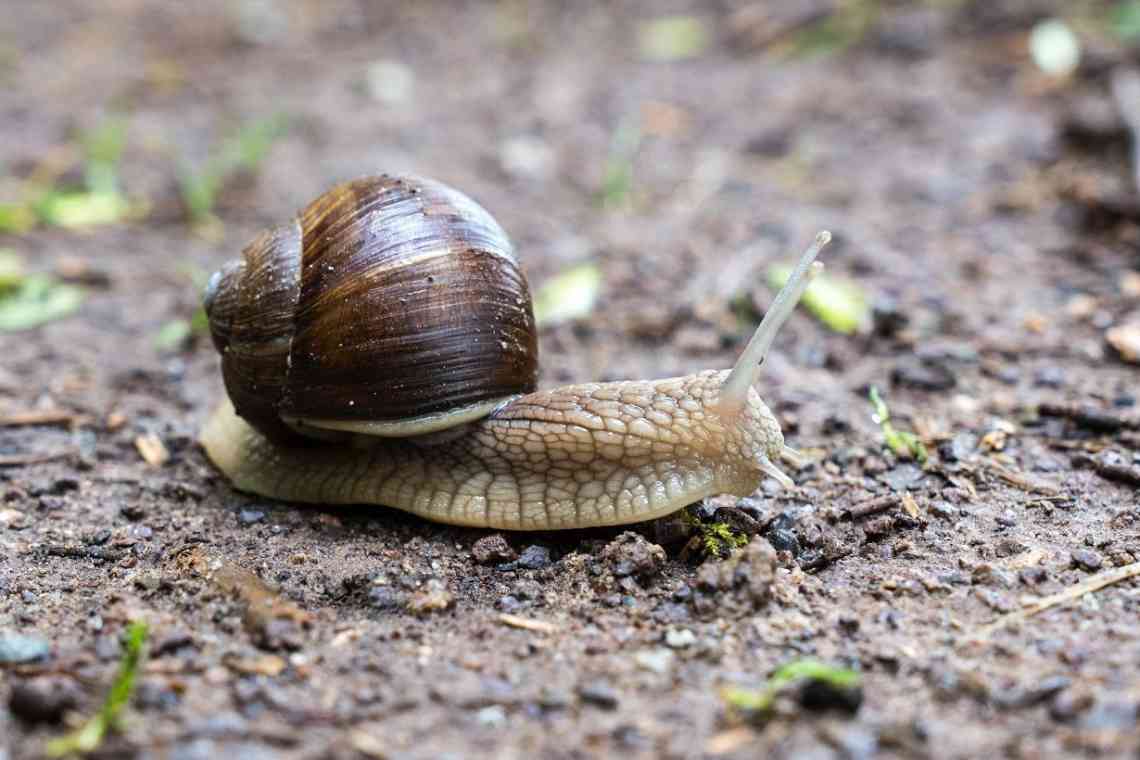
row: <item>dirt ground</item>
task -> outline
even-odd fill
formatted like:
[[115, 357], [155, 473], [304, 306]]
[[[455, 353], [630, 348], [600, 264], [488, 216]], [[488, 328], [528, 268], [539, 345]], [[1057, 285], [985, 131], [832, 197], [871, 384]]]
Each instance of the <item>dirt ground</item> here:
[[[40, 758], [44, 742], [98, 709], [117, 669], [129, 620], [149, 624], [149, 654], [125, 725], [96, 752], [103, 757], [798, 757], [1136, 757], [1140, 749], [1140, 583], [1134, 577], [1007, 625], [985, 626], [1029, 603], [1140, 560], [1140, 373], [1105, 342], [1106, 329], [1140, 318], [1140, 214], [1130, 178], [1127, 134], [1109, 99], [1108, 75], [1129, 53], [1093, 29], [1080, 70], [1066, 82], [1045, 77], [1027, 56], [1027, 31], [1063, 2], [887, 4], [861, 36], [809, 54], [795, 32], [779, 33], [820, 3], [486, 3], [11, 1], [0, 4], [0, 175], [23, 178], [111, 109], [128, 117], [122, 186], [151, 205], [146, 218], [79, 232], [46, 227], [0, 239], [40, 271], [77, 270], [94, 283], [77, 315], [0, 340], [0, 546], [0, 754], [3, 759]], [[512, 235], [535, 286], [578, 262], [595, 261], [603, 275], [602, 297], [588, 318], [542, 329], [542, 384], [675, 375], [730, 364], [771, 298], [764, 271], [794, 256], [819, 228], [836, 233], [825, 257], [830, 272], [856, 281], [877, 305], [871, 331], [837, 335], [800, 310], [784, 330], [759, 386], [792, 443], [812, 459], [789, 492], [769, 483], [750, 499], [716, 499], [695, 514], [735, 520], [753, 542], [726, 560], [685, 549], [688, 526], [676, 520], [615, 530], [495, 535], [440, 526], [377, 508], [317, 509], [240, 495], [226, 485], [195, 444], [196, 431], [222, 395], [217, 356], [207, 339], [165, 352], [154, 341], [164, 324], [192, 316], [199, 297], [191, 273], [211, 271], [335, 181], [375, 171], [414, 171], [447, 181], [481, 201]], [[290, 125], [257, 172], [230, 184], [214, 209], [225, 228], [191, 229], [179, 209], [178, 161], [201, 162], [236, 123], [282, 113]], [[861, 672], [861, 697], [787, 690], [770, 714], [745, 714], [725, 704], [725, 687], [759, 688], [780, 665], [806, 656]], [[712, 39], [693, 60], [650, 62], [638, 53], [638, 25], [665, 12], [696, 15]], [[883, 390], [899, 428], [919, 433], [932, 454], [925, 468], [886, 453], [866, 395], [872, 384]], [[628, 197], [620, 209], [597, 203], [620, 128], [641, 125]], [[147, 465], [135, 443], [150, 433], [166, 446], [169, 462]], [[65, 411], [62, 424], [11, 425], [17, 413]], [[20, 663], [13, 642], [37, 653]]]

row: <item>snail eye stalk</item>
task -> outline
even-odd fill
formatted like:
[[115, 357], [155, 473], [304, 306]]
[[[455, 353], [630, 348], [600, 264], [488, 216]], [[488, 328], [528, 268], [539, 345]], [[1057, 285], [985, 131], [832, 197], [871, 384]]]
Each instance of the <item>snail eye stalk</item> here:
[[726, 421], [734, 421], [746, 403], [748, 391], [756, 379], [778, 332], [795, 308], [809, 284], [823, 270], [823, 264], [814, 260], [831, 239], [830, 231], [821, 231], [816, 236], [812, 244], [804, 253], [787, 281], [779, 292], [721, 388], [718, 403], [719, 412]]

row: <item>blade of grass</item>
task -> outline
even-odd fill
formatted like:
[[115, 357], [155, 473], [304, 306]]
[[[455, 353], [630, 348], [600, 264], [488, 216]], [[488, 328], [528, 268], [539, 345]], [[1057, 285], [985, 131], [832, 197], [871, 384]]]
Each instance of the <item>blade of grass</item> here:
[[621, 123], [614, 132], [604, 170], [599, 196], [600, 204], [607, 209], [618, 209], [628, 205], [633, 185], [633, 159], [641, 143], [642, 133], [639, 123], [633, 120], [626, 120]]
[[80, 141], [83, 145], [85, 157], [85, 181], [87, 189], [94, 193], [119, 194], [119, 165], [126, 140], [126, 119], [121, 116], [113, 116], [81, 135]]
[[915, 434], [905, 431], [897, 431], [891, 423], [889, 410], [879, 393], [877, 387], [872, 386], [869, 393], [869, 397], [873, 410], [872, 419], [881, 427], [886, 444], [896, 456], [915, 459], [921, 464], [925, 464], [928, 454], [924, 444]]
[[287, 131], [287, 121], [284, 115], [279, 114], [268, 118], [254, 121], [241, 126], [233, 136], [224, 141], [214, 155], [199, 170], [184, 161], [178, 173], [178, 182], [184, 207], [193, 224], [207, 224], [213, 219], [218, 196], [227, 182], [239, 171], [256, 173], [268, 155], [273, 143]]
[[123, 712], [131, 699], [143, 660], [143, 648], [147, 635], [147, 626], [145, 622], [135, 621], [128, 626], [124, 652], [116, 677], [99, 711], [73, 732], [49, 741], [45, 748], [45, 755], [54, 758], [93, 751], [99, 747], [108, 731], [120, 729]]

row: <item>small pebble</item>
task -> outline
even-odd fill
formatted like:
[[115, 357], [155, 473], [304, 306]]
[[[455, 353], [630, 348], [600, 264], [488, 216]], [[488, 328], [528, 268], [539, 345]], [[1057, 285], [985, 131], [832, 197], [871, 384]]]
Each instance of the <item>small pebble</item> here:
[[1098, 553], [1090, 550], [1083, 549], [1079, 549], [1072, 552], [1072, 565], [1093, 572], [1099, 570], [1103, 565], [1103, 560]]
[[668, 649], [659, 647], [657, 648], [644, 650], [637, 652], [634, 656], [634, 660], [639, 667], [647, 671], [659, 674], [664, 674], [669, 671], [675, 658], [674, 653]]
[[504, 612], [511, 613], [515, 613], [521, 610], [525, 605], [516, 597], [512, 595], [504, 595], [497, 600], [496, 607]]
[[787, 529], [778, 528], [767, 532], [767, 538], [772, 547], [778, 551], [787, 551], [794, 555], [798, 554], [800, 550], [800, 546], [798, 538], [794, 532]]
[[370, 589], [368, 595], [370, 606], [382, 610], [394, 610], [403, 607], [403, 596], [400, 592], [388, 585], [375, 586]]
[[891, 373], [891, 380], [893, 385], [911, 388], [923, 391], [936, 392], [946, 391], [954, 388], [957, 383], [956, 375], [944, 364], [935, 360], [923, 361], [911, 358], [907, 358], [898, 362]]
[[489, 727], [500, 727], [506, 724], [507, 717], [503, 707], [499, 705], [490, 705], [479, 710], [476, 714], [476, 719], [481, 725]]
[[1071, 721], [1091, 707], [1095, 701], [1093, 696], [1088, 690], [1077, 688], [1067, 688], [1054, 695], [1049, 706], [1049, 715], [1055, 720], [1061, 722]]
[[673, 649], [682, 649], [687, 648], [696, 643], [696, 636], [691, 630], [683, 628], [679, 629], [671, 628], [666, 631], [665, 638], [665, 642], [667, 646]]
[[50, 654], [50, 644], [46, 639], [33, 635], [28, 635], [15, 632], [0, 632], [0, 664], [19, 664], [46, 660]]
[[643, 580], [648, 580], [660, 573], [666, 560], [666, 554], [661, 546], [651, 543], [638, 533], [626, 531], [605, 546], [599, 557], [607, 563], [616, 578], [634, 577]]
[[4, 509], [0, 509], [0, 529], [4, 528], [19, 529], [24, 527], [26, 523], [26, 517], [24, 513], [15, 509], [8, 508]]
[[1047, 366], [1038, 369], [1034, 374], [1034, 385], [1038, 387], [1051, 388], [1059, 388], [1063, 386], [1065, 381], [1064, 371], [1060, 367], [1054, 366]]
[[409, 612], [419, 615], [446, 610], [454, 603], [454, 596], [442, 581], [436, 578], [430, 578], [422, 590], [416, 593], [407, 601], [406, 606]]
[[837, 710], [851, 714], [856, 713], [861, 705], [863, 698], [862, 688], [858, 685], [845, 688], [828, 681], [820, 679], [810, 679], [804, 683], [799, 692], [799, 702], [805, 709], [814, 711]]
[[512, 561], [518, 556], [502, 534], [494, 533], [478, 539], [472, 546], [471, 553], [476, 562], [480, 564], [488, 564]]
[[613, 688], [608, 684], [599, 681], [579, 686], [578, 695], [583, 702], [592, 704], [606, 710], [616, 709], [619, 703], [619, 699]]
[[14, 715], [30, 723], [58, 723], [65, 713], [78, 705], [82, 692], [78, 685], [70, 678], [44, 676], [14, 682], [9, 698], [9, 708]]
[[511, 588], [511, 594], [521, 600], [539, 600], [543, 595], [543, 587], [538, 581], [524, 578], [513, 584]]
[[539, 705], [543, 708], [549, 710], [563, 709], [567, 707], [571, 704], [571, 697], [569, 693], [563, 689], [547, 685], [542, 687], [537, 700]]
[[552, 564], [550, 551], [547, 547], [532, 545], [525, 548], [518, 559], [498, 566], [499, 570], [534, 569], [542, 569]]
[[131, 521], [138, 521], [143, 519], [146, 515], [146, 511], [141, 506], [132, 504], [122, 506], [119, 511], [122, 516]]
[[959, 511], [946, 501], [936, 501], [928, 504], [928, 510], [933, 516], [950, 521], [956, 520]]
[[1017, 525], [1018, 521], [1015, 513], [1011, 510], [1005, 510], [995, 518], [998, 525], [1005, 527], [1013, 527]]
[[243, 509], [239, 511], [238, 520], [241, 525], [250, 525], [262, 522], [265, 518], [265, 512], [257, 509]]

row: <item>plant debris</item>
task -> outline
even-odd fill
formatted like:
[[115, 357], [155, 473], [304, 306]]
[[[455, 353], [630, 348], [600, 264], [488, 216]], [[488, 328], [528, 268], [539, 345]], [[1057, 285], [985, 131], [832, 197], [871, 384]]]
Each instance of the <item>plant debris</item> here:
[[1100, 573], [1070, 587], [1061, 592], [1034, 600], [1020, 610], [1009, 613], [977, 629], [969, 638], [977, 640], [987, 638], [994, 632], [1015, 622], [1019, 622], [1056, 606], [1070, 603], [1088, 594], [1114, 584], [1140, 575], [1140, 562], [1136, 562]]
[[897, 456], [908, 459], [913, 458], [922, 465], [927, 461], [928, 455], [925, 445], [916, 435], [910, 432], [896, 430], [890, 421], [890, 411], [880, 395], [877, 387], [872, 386], [869, 392], [869, 398], [873, 408], [873, 421], [880, 425], [887, 447]]
[[1122, 360], [1134, 364], [1140, 364], [1140, 323], [1127, 323], [1108, 329], [1105, 334], [1105, 339]]
[[694, 16], [677, 15], [662, 17], [643, 23], [638, 30], [638, 47], [640, 55], [644, 60], [663, 62], [683, 60], [697, 57], [703, 53], [709, 44], [709, 34], [703, 22]]
[[721, 693], [722, 698], [731, 709], [745, 713], [765, 717], [770, 712], [776, 699], [782, 691], [794, 684], [822, 684], [838, 693], [848, 696], [848, 704], [857, 708], [861, 698], [861, 678], [858, 672], [850, 669], [831, 665], [812, 659], [800, 659], [788, 663], [777, 669], [763, 686], [757, 689], [730, 687], [723, 689]]
[[169, 461], [170, 457], [169, 451], [160, 437], [153, 433], [146, 433], [137, 436], [134, 441], [135, 447], [145, 462], [152, 467], [161, 467]]
[[557, 625], [544, 621], [527, 618], [507, 613], [501, 613], [498, 617], [499, 622], [510, 627], [546, 634], [552, 634], [558, 632], [559, 629]]
[[[871, 324], [871, 312], [867, 297], [857, 284], [829, 275], [826, 271], [813, 278], [804, 293], [802, 301], [803, 305], [826, 326], [838, 333], [848, 335], [865, 329]], [[792, 266], [772, 266], [768, 271], [768, 281], [770, 286], [776, 289], [782, 288], [791, 274]]]
[[591, 263], [585, 263], [567, 269], [544, 282], [535, 292], [533, 299], [533, 306], [536, 323], [541, 329], [562, 323], [588, 317], [592, 312], [599, 295], [603, 277], [598, 265]]
[[214, 213], [218, 198], [225, 185], [241, 172], [256, 173], [268, 155], [272, 145], [287, 132], [287, 120], [282, 114], [268, 118], [252, 121], [241, 126], [232, 137], [226, 139], [201, 168], [195, 168], [184, 162], [178, 177], [181, 199], [188, 218], [194, 224], [201, 226], [217, 223]]
[[13, 332], [31, 329], [63, 318], [77, 311], [84, 299], [84, 291], [78, 286], [62, 283], [46, 273], [24, 277], [17, 285], [0, 291], [0, 332]]
[[45, 747], [45, 755], [55, 758], [92, 752], [99, 747], [107, 733], [121, 728], [122, 713], [129, 703], [134, 692], [137, 676], [143, 662], [143, 649], [147, 636], [147, 624], [137, 621], [128, 625], [124, 650], [117, 675], [99, 711], [75, 731], [49, 741]]
[[725, 521], [703, 522], [693, 506], [681, 512], [683, 522], [697, 532], [691, 543], [698, 548], [701, 556], [712, 557], [727, 557], [736, 549], [743, 547], [749, 543], [749, 536], [735, 529]]

